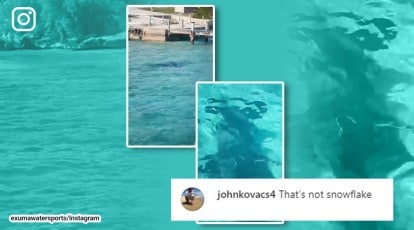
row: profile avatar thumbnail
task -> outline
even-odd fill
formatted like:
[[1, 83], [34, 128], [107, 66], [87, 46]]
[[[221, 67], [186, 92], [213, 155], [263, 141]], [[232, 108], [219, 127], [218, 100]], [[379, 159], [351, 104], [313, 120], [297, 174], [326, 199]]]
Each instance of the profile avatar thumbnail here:
[[198, 188], [190, 187], [186, 189], [185, 189], [182, 194], [181, 197], [181, 202], [184, 208], [190, 211], [194, 211], [198, 210], [203, 206], [204, 200], [204, 196], [202, 192]]

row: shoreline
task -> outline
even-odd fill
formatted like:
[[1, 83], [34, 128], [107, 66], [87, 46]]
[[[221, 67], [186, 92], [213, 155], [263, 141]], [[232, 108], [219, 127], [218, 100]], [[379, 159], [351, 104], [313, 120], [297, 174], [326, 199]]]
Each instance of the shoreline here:
[[213, 19], [202, 19], [192, 18], [190, 13], [186, 16], [180, 13], [176, 14], [172, 14], [150, 11], [132, 7], [128, 9], [128, 40], [158, 41], [162, 42], [173, 41], [190, 41], [193, 45], [195, 40], [200, 39], [206, 42], [213, 41], [214, 39]]

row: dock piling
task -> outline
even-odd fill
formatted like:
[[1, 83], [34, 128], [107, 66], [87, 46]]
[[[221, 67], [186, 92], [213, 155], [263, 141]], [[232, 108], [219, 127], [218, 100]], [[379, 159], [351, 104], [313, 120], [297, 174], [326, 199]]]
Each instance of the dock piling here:
[[191, 22], [191, 26], [190, 39], [191, 44], [194, 44], [195, 39], [196, 35], [194, 29], [195, 31], [195, 22]]
[[196, 36], [195, 31], [191, 31], [190, 34], [190, 40], [191, 44], [194, 44], [195, 38]]

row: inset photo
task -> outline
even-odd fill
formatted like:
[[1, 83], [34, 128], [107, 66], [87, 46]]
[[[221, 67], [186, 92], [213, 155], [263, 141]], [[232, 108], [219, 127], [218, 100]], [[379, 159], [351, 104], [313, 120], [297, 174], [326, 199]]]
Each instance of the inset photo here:
[[181, 196], [181, 202], [184, 208], [188, 210], [189, 211], [194, 211], [198, 210], [203, 206], [204, 200], [204, 196], [202, 192], [198, 188], [190, 187], [183, 191], [182, 195]]
[[126, 146], [133, 148], [195, 148], [195, 82], [200, 81], [214, 81], [215, 38], [214, 29], [214, 6], [210, 5], [129, 5], [127, 9], [127, 82], [126, 107], [127, 113], [126, 132]]
[[284, 157], [284, 86], [283, 82], [262, 82], [197, 82], [197, 133], [198, 137], [196, 150], [197, 158], [196, 174], [198, 178], [284, 178]]

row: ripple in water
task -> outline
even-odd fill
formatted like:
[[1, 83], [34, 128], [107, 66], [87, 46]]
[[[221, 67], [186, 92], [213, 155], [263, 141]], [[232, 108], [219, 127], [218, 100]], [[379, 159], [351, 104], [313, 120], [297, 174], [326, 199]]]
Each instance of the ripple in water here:
[[281, 94], [282, 86], [278, 84], [259, 84], [200, 84], [198, 90], [199, 95], [198, 102], [198, 176], [204, 178], [281, 178], [282, 140], [282, 101]]

